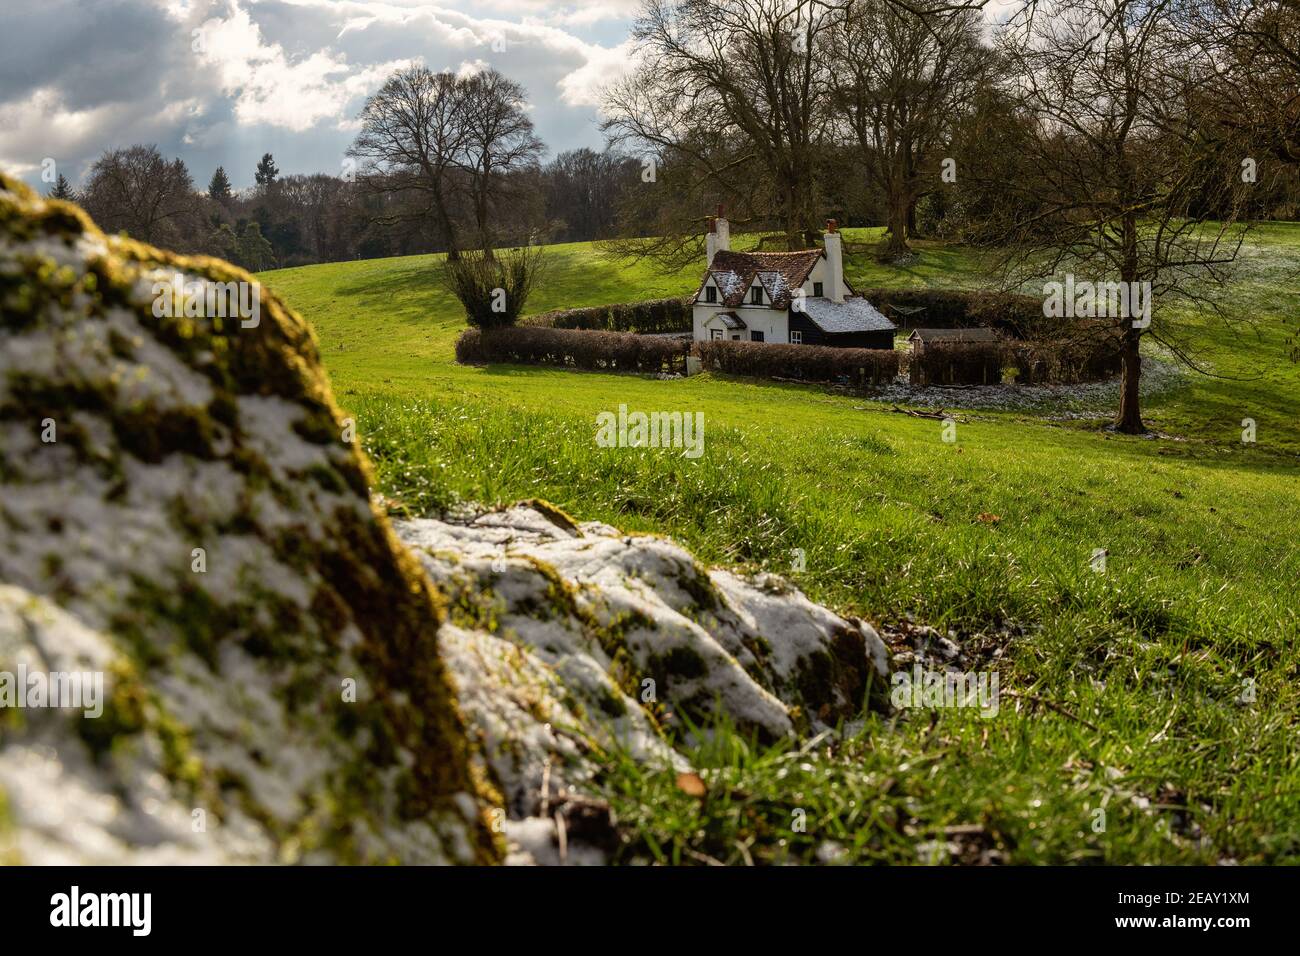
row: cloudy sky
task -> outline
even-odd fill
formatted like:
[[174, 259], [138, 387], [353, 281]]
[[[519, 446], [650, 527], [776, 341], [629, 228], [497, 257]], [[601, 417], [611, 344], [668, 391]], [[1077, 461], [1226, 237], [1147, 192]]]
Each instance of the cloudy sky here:
[[224, 165], [236, 189], [251, 185], [255, 163], [263, 152], [272, 152], [282, 173], [339, 172], [363, 102], [395, 68], [419, 61], [434, 70], [493, 66], [526, 86], [536, 129], [553, 152], [582, 146], [601, 147], [596, 111], [597, 90], [627, 63], [627, 32], [638, 0], [443, 0], [437, 4], [398, 0], [49, 0], [6, 2], [0, 37], [0, 166], [41, 189], [42, 163], [48, 158], [77, 186], [93, 159], [106, 148], [154, 142], [166, 156], [182, 156], [201, 189], [217, 165]]

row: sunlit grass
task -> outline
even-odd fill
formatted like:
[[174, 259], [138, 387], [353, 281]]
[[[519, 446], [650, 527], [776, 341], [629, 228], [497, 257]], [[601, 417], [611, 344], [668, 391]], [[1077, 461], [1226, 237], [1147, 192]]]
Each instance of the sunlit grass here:
[[[1045, 412], [960, 412], [956, 443], [942, 442], [939, 422], [898, 414], [886, 403], [809, 388], [707, 375], [676, 381], [531, 368], [455, 366], [450, 356], [464, 319], [437, 282], [433, 256], [347, 263], [269, 273], [263, 278], [314, 323], [340, 402], [356, 415], [382, 491], [413, 512], [431, 513], [458, 500], [498, 503], [538, 495], [582, 518], [673, 534], [711, 563], [782, 571], [820, 601], [886, 625], [910, 615], [954, 632], [961, 642], [1002, 651], [979, 666], [998, 669], [1006, 696], [993, 720], [957, 710], [907, 714], [894, 725], [874, 718], [842, 740], [762, 749], [717, 726], [712, 747], [690, 753], [711, 791], [705, 802], [676, 790], [674, 773], [611, 756], [607, 787], [624, 827], [626, 858], [729, 862], [798, 860], [917, 861], [938, 844], [957, 843], [961, 860], [992, 854], [1011, 862], [1300, 861], [1300, 614], [1297, 610], [1300, 449], [1300, 368], [1290, 361], [1286, 320], [1300, 315], [1300, 226], [1276, 224], [1256, 230], [1225, 302], [1243, 325], [1193, 313], [1180, 318], [1198, 357], [1217, 377], [1189, 374], [1148, 402], [1146, 421], [1166, 438], [1129, 438], [1108, 433], [1098, 421], [1055, 421]], [[699, 280], [696, 269], [671, 278], [602, 259], [583, 243], [551, 249], [552, 271], [528, 311], [680, 294]], [[705, 455], [694, 462], [668, 450], [597, 448], [594, 415], [622, 403], [633, 409], [699, 411], [705, 414]], [[959, 247], [923, 243], [919, 262], [899, 271], [856, 257], [848, 273], [859, 286], [980, 286], [979, 257]], [[807, 552], [806, 571], [789, 571], [795, 548]], [[1088, 564], [1096, 549], [1108, 551], [1105, 574]], [[1244, 419], [1255, 422], [1257, 442], [1242, 443]], [[806, 832], [790, 829], [797, 807], [805, 809]]]

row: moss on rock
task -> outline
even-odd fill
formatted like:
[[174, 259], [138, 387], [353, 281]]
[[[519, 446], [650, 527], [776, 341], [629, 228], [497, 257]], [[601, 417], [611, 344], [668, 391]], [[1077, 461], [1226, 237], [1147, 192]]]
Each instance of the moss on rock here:
[[[221, 791], [222, 781], [247, 778], [246, 797], [277, 858], [320, 852], [333, 859], [495, 862], [502, 849], [482, 811], [500, 801], [478, 773], [438, 645], [445, 604], [369, 498], [370, 468], [360, 451], [349, 444], [309, 325], [249, 274], [219, 259], [175, 255], [128, 239], [106, 236], [74, 205], [44, 199], [0, 173], [0, 579], [53, 602], [110, 641], [123, 662], [106, 719], [65, 740], [110, 771], [119, 740], [155, 761], [178, 800]], [[156, 314], [154, 285], [178, 275], [187, 283], [245, 283], [258, 294], [259, 322], [245, 327], [236, 316]], [[299, 747], [291, 781], [276, 785], [278, 747]], [[350, 702], [339, 693], [345, 678], [364, 689]], [[335, 733], [341, 721], [357, 728], [357, 744]], [[12, 809], [20, 835], [24, 812], [18, 802]]]

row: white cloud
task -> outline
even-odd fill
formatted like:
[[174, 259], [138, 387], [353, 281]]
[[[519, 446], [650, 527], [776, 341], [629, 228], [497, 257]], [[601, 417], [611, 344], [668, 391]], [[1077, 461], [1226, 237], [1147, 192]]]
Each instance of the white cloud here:
[[410, 64], [410, 59], [396, 59], [360, 68], [354, 68], [343, 54], [323, 49], [297, 61], [290, 58], [280, 44], [268, 44], [246, 10], [237, 9], [235, 15], [223, 20], [212, 18], [201, 25], [204, 48], [200, 62], [213, 68], [223, 91], [234, 97], [236, 118], [242, 123], [278, 126], [300, 132], [324, 121], [344, 122], [346, 106], [359, 96], [372, 92], [395, 70]]
[[629, 71], [635, 62], [632, 41], [627, 41], [614, 48], [588, 47], [585, 51], [587, 60], [585, 64], [565, 76], [558, 84], [564, 102], [576, 106], [600, 106], [600, 90]]
[[[449, 71], [496, 68], [525, 87], [537, 132], [555, 150], [599, 145], [596, 109], [599, 88], [628, 66], [629, 46], [616, 20], [628, 16], [639, 0], [558, 3], [553, 0], [444, 0], [437, 6], [415, 0], [116, 0], [112, 15], [82, 17], [75, 0], [48, 0], [23, 11], [22, 35], [34, 36], [43, 51], [27, 50], [21, 64], [0, 76], [0, 164], [30, 176], [43, 157], [54, 156], [75, 184], [103, 150], [137, 143], [156, 143], [165, 155], [181, 155], [204, 182], [216, 164], [224, 164], [238, 187], [245, 184], [260, 153], [272, 150], [285, 173], [332, 170], [354, 136], [361, 105], [393, 71], [414, 62]], [[192, 31], [200, 28], [203, 48], [192, 51]], [[610, 26], [592, 31], [587, 25], [599, 22]]]
[[457, 76], [466, 78], [475, 76], [488, 70], [490, 66], [487, 62], [481, 59], [463, 61], [455, 71]]
[[[6, 133], [0, 152], [0, 166], [25, 176], [46, 158], [54, 158], [63, 173], [75, 181], [77, 177], [72, 168], [88, 137], [97, 136], [110, 129], [128, 133], [134, 142], [158, 140], [161, 132], [181, 126], [201, 108], [199, 100], [188, 98], [165, 104], [157, 111], [141, 113], [128, 102], [113, 102], [86, 109], [68, 107], [59, 91], [41, 87], [24, 99], [0, 104], [0, 126]], [[111, 145], [121, 145], [115, 142], [102, 144], [96, 153]]]

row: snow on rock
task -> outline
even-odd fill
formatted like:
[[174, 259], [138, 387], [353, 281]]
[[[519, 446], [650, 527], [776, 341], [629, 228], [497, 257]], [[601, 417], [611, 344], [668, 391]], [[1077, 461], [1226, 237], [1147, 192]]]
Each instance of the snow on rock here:
[[[45, 864], [112, 864], [126, 861], [151, 864], [216, 863], [274, 859], [273, 848], [263, 831], [236, 806], [219, 827], [195, 829], [193, 808], [172, 789], [158, 766], [165, 760], [160, 741], [142, 741], [142, 745], [111, 750], [96, 759], [98, 727], [81, 710], [32, 708], [5, 713], [5, 745], [0, 751], [0, 792], [5, 793], [8, 813], [16, 817], [8, 833], [0, 820], [0, 862], [31, 862]], [[129, 661], [106, 635], [91, 630], [49, 601], [16, 587], [0, 584], [0, 667], [13, 674], [24, 665], [29, 672], [103, 673], [105, 700], [122, 699], [137, 692]], [[78, 739], [91, 746], [72, 745]]]
[[[603, 751], [616, 746], [640, 760], [685, 769], [687, 764], [664, 743], [663, 730], [684, 715], [698, 722], [721, 708], [736, 724], [771, 738], [812, 730], [858, 715], [868, 698], [882, 706], [889, 665], [886, 647], [868, 623], [839, 618], [773, 574], [747, 579], [723, 570], [705, 571], [683, 548], [659, 536], [627, 536], [602, 523], [578, 524], [543, 502], [532, 502], [474, 516], [396, 521], [397, 534], [418, 554], [437, 587], [449, 596], [452, 623], [442, 633], [444, 652], [466, 718], [505, 800], [501, 818], [514, 850], [510, 861], [557, 862], [558, 835], [550, 811], [560, 806], [571, 829], [574, 806], [585, 808]], [[566, 862], [582, 862], [594, 852], [590, 845], [569, 837]]]
[[498, 799], [477, 770], [438, 648], [443, 602], [370, 502], [367, 464], [349, 444], [307, 325], [260, 286], [260, 323], [250, 328], [229, 317], [154, 314], [154, 282], [257, 282], [218, 260], [181, 257], [101, 233], [77, 207], [41, 199], [20, 184], [0, 175], [0, 675], [80, 669], [103, 677], [103, 714], [57, 708], [0, 707], [0, 860], [7, 862], [485, 862], [499, 859], [506, 841], [493, 833], [485, 811]]

